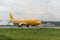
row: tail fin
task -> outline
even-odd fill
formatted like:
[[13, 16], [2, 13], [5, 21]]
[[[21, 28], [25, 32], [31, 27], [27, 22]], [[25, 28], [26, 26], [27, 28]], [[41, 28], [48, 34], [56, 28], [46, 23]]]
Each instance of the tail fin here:
[[12, 12], [10, 12], [10, 20], [14, 20], [14, 18], [12, 14]]

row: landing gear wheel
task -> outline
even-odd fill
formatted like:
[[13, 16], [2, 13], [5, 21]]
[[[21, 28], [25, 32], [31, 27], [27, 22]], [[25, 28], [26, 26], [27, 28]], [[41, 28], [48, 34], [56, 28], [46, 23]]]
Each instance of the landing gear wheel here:
[[29, 27], [29, 25], [26, 26]]
[[22, 26], [17, 26], [20, 27]]

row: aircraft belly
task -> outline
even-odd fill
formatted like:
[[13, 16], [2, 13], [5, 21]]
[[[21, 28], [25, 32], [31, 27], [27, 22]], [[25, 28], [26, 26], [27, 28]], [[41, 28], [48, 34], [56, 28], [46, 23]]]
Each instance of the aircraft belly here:
[[29, 22], [31, 23], [27, 23], [27, 25], [36, 25], [36, 23], [34, 22]]

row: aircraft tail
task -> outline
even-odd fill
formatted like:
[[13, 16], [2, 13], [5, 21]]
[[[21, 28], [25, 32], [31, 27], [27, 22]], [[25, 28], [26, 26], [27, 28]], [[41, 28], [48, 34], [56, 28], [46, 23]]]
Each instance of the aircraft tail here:
[[13, 18], [12, 12], [10, 12], [10, 19], [11, 21], [14, 20], [14, 16]]

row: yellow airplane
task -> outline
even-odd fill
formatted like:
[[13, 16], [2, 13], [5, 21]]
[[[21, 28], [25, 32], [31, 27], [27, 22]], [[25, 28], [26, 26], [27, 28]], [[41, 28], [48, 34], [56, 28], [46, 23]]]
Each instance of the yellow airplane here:
[[12, 12], [10, 12], [10, 23], [11, 21], [14, 25], [15, 23], [19, 26], [17, 27], [20, 27], [24, 25], [28, 27], [30, 26], [28, 25], [36, 26], [41, 24], [42, 22], [40, 20], [36, 19], [26, 19], [18, 20], [13, 17]]

